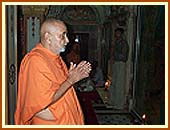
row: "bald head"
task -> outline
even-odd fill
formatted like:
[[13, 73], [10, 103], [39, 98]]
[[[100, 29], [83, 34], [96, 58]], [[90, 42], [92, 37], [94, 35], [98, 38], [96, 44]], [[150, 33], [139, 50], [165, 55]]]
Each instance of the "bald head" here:
[[41, 28], [40, 32], [41, 38], [41, 43], [44, 47], [48, 49], [52, 52], [58, 54], [61, 52], [65, 51], [65, 47], [69, 41], [67, 35], [67, 28], [63, 22], [59, 20], [53, 19], [55, 18], [51, 18], [46, 20], [45, 20], [42, 25]]
[[45, 33], [48, 33], [46, 32], [52, 33], [57, 31], [57, 25], [61, 25], [61, 24], [65, 26], [65, 25], [62, 21], [52, 18], [45, 20], [41, 26], [40, 34], [42, 39]]

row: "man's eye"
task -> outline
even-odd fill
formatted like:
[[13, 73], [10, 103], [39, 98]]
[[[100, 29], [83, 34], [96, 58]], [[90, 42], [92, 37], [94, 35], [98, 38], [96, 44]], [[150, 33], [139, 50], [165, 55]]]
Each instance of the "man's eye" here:
[[67, 35], [67, 33], [63, 33], [62, 36], [62, 38], [65, 38]]

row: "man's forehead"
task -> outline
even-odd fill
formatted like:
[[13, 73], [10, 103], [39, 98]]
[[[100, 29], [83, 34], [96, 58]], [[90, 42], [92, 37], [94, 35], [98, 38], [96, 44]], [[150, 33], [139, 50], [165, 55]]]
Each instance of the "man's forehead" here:
[[67, 33], [67, 26], [66, 28], [65, 24], [61, 23], [56, 23], [52, 24], [49, 28], [49, 31], [52, 33], [58, 32], [63, 33], [65, 33], [63, 32]]
[[62, 22], [55, 22], [54, 25], [56, 28], [60, 28], [64, 30], [68, 30], [67, 29], [66, 25]]

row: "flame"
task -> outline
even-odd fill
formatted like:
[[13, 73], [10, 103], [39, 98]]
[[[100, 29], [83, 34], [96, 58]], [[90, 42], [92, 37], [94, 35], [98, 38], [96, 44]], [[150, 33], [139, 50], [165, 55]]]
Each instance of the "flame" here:
[[107, 80], [105, 83], [105, 87], [108, 88], [109, 88], [111, 82], [109, 81], [111, 80]]
[[145, 113], [144, 115], [143, 113], [142, 119], [145, 119], [146, 117]]
[[110, 85], [109, 84], [106, 80], [105, 85], [106, 86]]

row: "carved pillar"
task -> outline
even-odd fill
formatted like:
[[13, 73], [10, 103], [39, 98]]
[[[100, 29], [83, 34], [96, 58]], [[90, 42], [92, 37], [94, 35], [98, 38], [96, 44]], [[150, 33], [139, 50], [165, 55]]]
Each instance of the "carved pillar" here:
[[24, 39], [24, 43], [23, 52], [26, 53], [32, 49], [35, 45], [37, 43], [40, 41], [40, 35], [39, 30], [40, 32], [40, 26], [44, 19], [48, 11], [49, 7], [48, 5], [23, 5], [22, 7], [24, 18], [24, 37], [25, 35]]
[[103, 25], [99, 24], [97, 27], [97, 36], [98, 34], [97, 41], [97, 51], [98, 61], [99, 67], [101, 67], [102, 61], [102, 53], [101, 55], [102, 47], [101, 48], [102, 44], [101, 42], [102, 40], [101, 36], [102, 38]]
[[134, 103], [132, 101], [132, 97], [133, 95], [131, 94], [133, 90], [134, 89], [130, 87], [132, 87], [133, 73], [133, 58], [132, 56], [134, 52], [133, 53], [134, 49], [133, 51], [134, 47], [134, 35], [135, 27], [134, 29], [136, 22], [135, 24], [136, 14], [137, 8], [136, 7], [138, 6], [131, 5], [133, 6], [129, 6], [129, 16], [127, 20], [127, 27], [126, 38], [128, 42], [129, 46], [129, 54], [128, 58], [129, 57], [127, 62], [126, 63], [126, 92], [127, 102], [131, 104], [127, 104], [129, 105], [129, 109], [131, 109], [133, 104], [130, 103]]
[[5, 97], [9, 99], [8, 100], [6, 103], [6, 107], [8, 107], [5, 112], [8, 117], [8, 119], [5, 123], [10, 125], [14, 124], [14, 115], [16, 104], [16, 98], [17, 90], [16, 92], [17, 86], [17, 6], [9, 5], [8, 5], [6, 10], [7, 16], [6, 18], [7, 22], [6, 21], [7, 25], [6, 27], [7, 29], [6, 35], [7, 33], [6, 40], [7, 38], [6, 52], [7, 56], [6, 54], [7, 61], [6, 59], [7, 64], [6, 69], [7, 69], [6, 73], [7, 77], [6, 84], [6, 94], [9, 95]]

